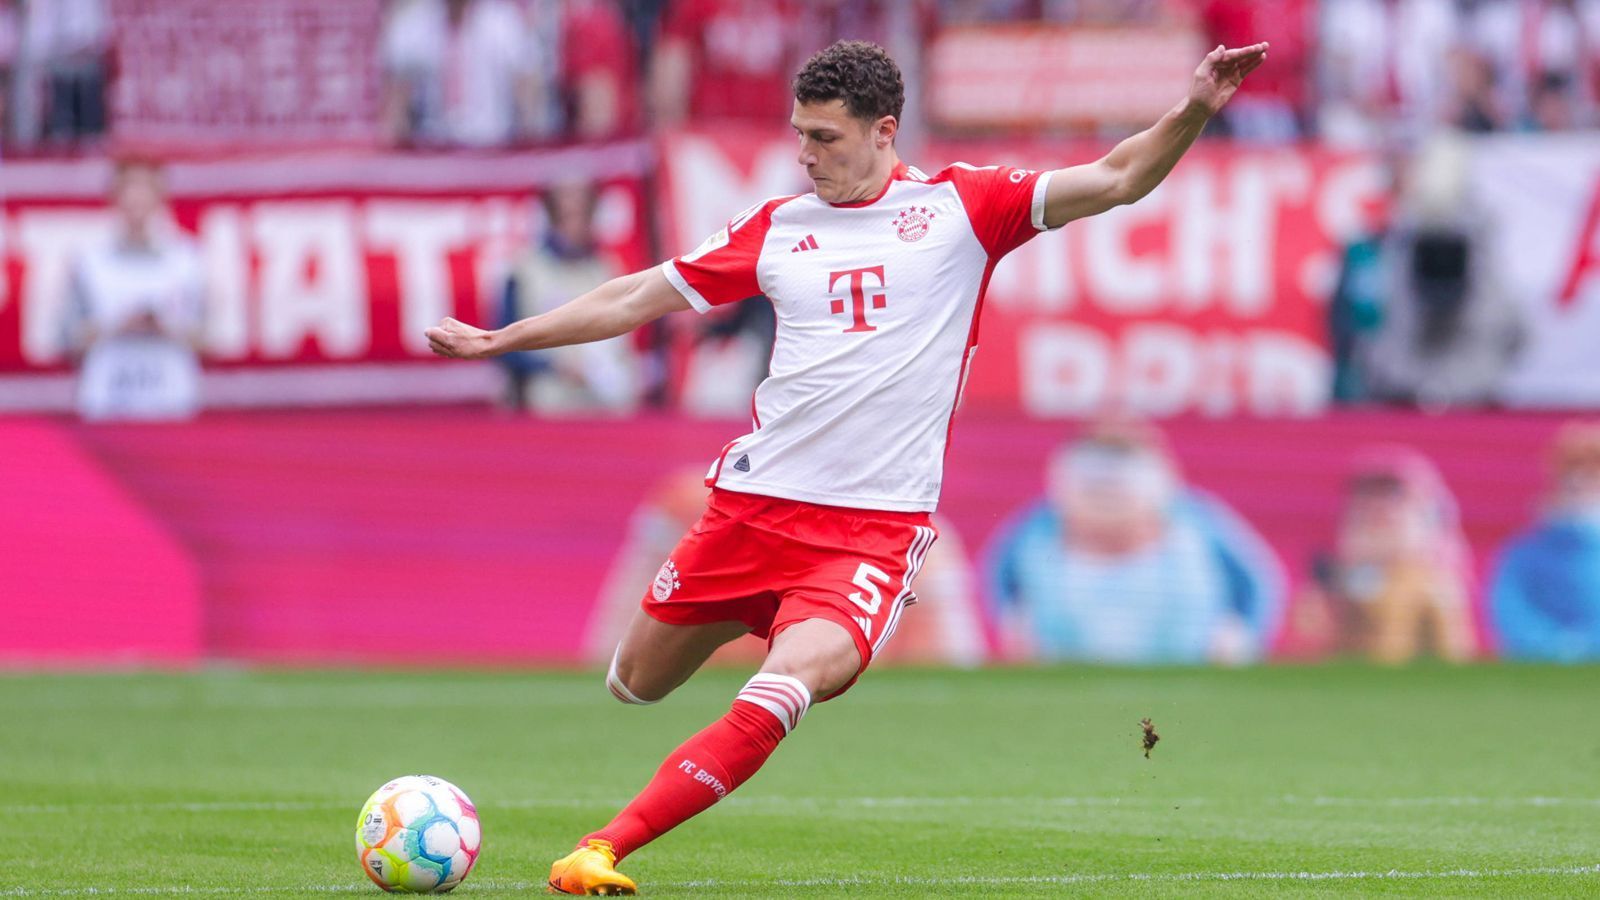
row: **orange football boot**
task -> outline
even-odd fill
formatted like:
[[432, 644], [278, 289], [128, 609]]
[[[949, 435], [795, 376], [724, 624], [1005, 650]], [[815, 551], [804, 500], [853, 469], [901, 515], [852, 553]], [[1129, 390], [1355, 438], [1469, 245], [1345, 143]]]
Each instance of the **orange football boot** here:
[[582, 846], [553, 864], [548, 884], [551, 893], [586, 895], [635, 895], [638, 887], [632, 880], [615, 869], [616, 857], [611, 844], [605, 840], [590, 839]]

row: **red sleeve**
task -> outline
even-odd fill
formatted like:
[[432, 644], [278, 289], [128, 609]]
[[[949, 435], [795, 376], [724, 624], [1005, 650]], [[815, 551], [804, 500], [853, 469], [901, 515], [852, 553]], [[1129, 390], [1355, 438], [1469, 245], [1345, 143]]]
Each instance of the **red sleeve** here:
[[662, 17], [660, 27], [660, 37], [678, 39], [688, 42], [692, 46], [697, 46], [709, 11], [704, 4], [695, 0], [681, 0], [670, 5]]
[[570, 81], [590, 72], [599, 71], [621, 75], [626, 69], [631, 49], [624, 25], [618, 14], [608, 7], [597, 6], [570, 10], [564, 22], [563, 60], [566, 78]]
[[1047, 230], [1044, 221], [1044, 197], [1051, 173], [1003, 166], [977, 168], [957, 163], [940, 174], [953, 183], [980, 242], [992, 259], [997, 259], [1014, 250], [1039, 233]]
[[771, 223], [771, 212], [789, 197], [765, 202], [745, 211], [691, 252], [662, 263], [662, 271], [672, 284], [697, 311], [704, 313], [713, 307], [739, 301], [762, 293], [756, 272], [761, 250]]

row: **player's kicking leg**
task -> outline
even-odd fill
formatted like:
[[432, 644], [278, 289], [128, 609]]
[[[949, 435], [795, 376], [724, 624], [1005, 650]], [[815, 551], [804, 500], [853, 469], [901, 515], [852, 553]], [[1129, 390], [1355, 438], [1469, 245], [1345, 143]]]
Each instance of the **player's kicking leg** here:
[[[738, 694], [729, 712], [673, 751], [644, 790], [603, 828], [583, 839], [576, 851], [554, 864], [549, 882], [552, 893], [631, 894], [637, 890], [632, 880], [614, 870], [617, 860], [706, 809], [753, 776], [805, 714], [814, 697], [826, 697], [848, 685], [864, 665], [858, 638], [841, 623], [821, 617], [791, 622], [774, 639], [762, 668]], [[665, 667], [650, 670], [661, 680], [649, 682], [648, 694], [665, 693], [693, 672]], [[615, 672], [632, 674], [620, 652]], [[635, 694], [647, 684], [628, 682], [622, 679]]]
[[[750, 632], [750, 625], [735, 620], [693, 625], [679, 625], [660, 621], [640, 610], [635, 614], [618, 646], [606, 675], [607, 687], [615, 698], [624, 703], [646, 705], [658, 702], [697, 671], [719, 647]], [[620, 854], [601, 837], [584, 840], [579, 848], [553, 865], [549, 883], [553, 893], [623, 895], [637, 892], [633, 881], [614, 869]]]

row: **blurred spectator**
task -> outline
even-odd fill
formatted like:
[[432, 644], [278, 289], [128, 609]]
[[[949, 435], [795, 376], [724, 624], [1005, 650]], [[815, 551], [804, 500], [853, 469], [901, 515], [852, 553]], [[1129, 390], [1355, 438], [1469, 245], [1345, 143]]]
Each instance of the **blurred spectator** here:
[[[1524, 313], [1502, 285], [1489, 248], [1490, 224], [1474, 209], [1467, 194], [1466, 149], [1459, 141], [1436, 138], [1408, 165], [1393, 221], [1377, 239], [1375, 252], [1347, 253], [1340, 291], [1358, 290], [1365, 294], [1364, 304], [1378, 303], [1365, 325], [1366, 333], [1355, 336], [1352, 354], [1359, 382], [1367, 398], [1434, 408], [1487, 405], [1497, 399], [1501, 381], [1519, 352], [1525, 336]], [[1336, 308], [1352, 298], [1335, 296]]]
[[1040, 0], [940, 0], [941, 19], [944, 24], [957, 25], [996, 23], [1039, 20], [1043, 12]]
[[768, 374], [776, 329], [776, 313], [766, 296], [756, 296], [712, 311], [689, 327], [697, 329], [688, 337], [692, 344], [684, 351], [679, 407], [688, 414], [704, 417], [735, 417], [750, 412], [753, 392]]
[[988, 554], [991, 591], [1009, 653], [1048, 658], [1125, 663], [1241, 663], [1263, 656], [1279, 620], [1284, 601], [1281, 568], [1261, 536], [1220, 501], [1182, 484], [1176, 464], [1153, 428], [1104, 424], [1060, 449], [1049, 463], [1047, 496], [1003, 526]]
[[50, 0], [23, 4], [17, 63], [12, 75], [13, 137], [20, 146], [32, 146], [42, 135], [53, 143], [66, 144], [105, 134], [107, 123], [105, 90], [112, 43], [112, 25], [105, 0]]
[[[569, 183], [551, 187], [542, 197], [546, 223], [542, 240], [516, 263], [505, 285], [501, 315], [501, 325], [550, 311], [624, 272], [599, 253], [593, 231], [597, 190], [590, 184]], [[545, 350], [510, 354], [501, 358], [510, 375], [510, 395], [515, 405], [546, 413], [593, 411], [629, 412], [639, 403], [641, 380], [632, 335], [623, 335], [607, 340]]]
[[532, 14], [526, 17], [509, 0], [393, 0], [380, 42], [387, 82], [384, 116], [391, 135], [398, 141], [421, 144], [452, 144], [476, 147], [500, 145], [522, 136], [545, 137], [556, 133], [560, 125], [554, 90], [554, 21]]
[[808, 27], [809, 6], [801, 0], [680, 0], [667, 7], [654, 51], [649, 82], [652, 117], [657, 125], [671, 127], [690, 121], [745, 120], [770, 129], [775, 118], [786, 122], [793, 102], [789, 84], [800, 63], [823, 45], [812, 45], [813, 28]]
[[8, 142], [12, 133], [10, 96], [15, 72], [19, 60], [21, 31], [21, 18], [18, 0], [0, 0], [0, 144]]
[[[1366, 227], [1352, 238], [1343, 250], [1334, 291], [1326, 308], [1333, 370], [1332, 379], [1332, 398], [1335, 403], [1346, 404], [1364, 402], [1371, 395], [1356, 355], [1365, 348], [1381, 325], [1386, 293], [1384, 242], [1389, 226], [1390, 207], [1387, 202], [1374, 210]], [[1390, 166], [1390, 174], [1398, 174], [1398, 166]]]
[[[1318, 134], [1325, 140], [1345, 146], [1372, 146], [1391, 139], [1414, 139], [1428, 132], [1446, 117], [1453, 90], [1448, 62], [1459, 39], [1460, 17], [1454, 0], [1323, 0], [1318, 9]], [[1276, 65], [1277, 46], [1274, 42], [1268, 67]]]
[[[590, 656], [596, 663], [608, 663], [629, 620], [638, 613], [642, 596], [684, 533], [691, 528], [707, 507], [704, 468], [679, 470], [662, 477], [632, 515], [625, 538], [614, 559], [586, 633]], [[982, 623], [965, 545], [947, 520], [935, 514], [933, 522], [940, 535], [927, 554], [913, 586], [917, 600], [903, 613], [892, 639], [885, 645], [882, 658], [891, 662], [972, 666], [983, 663], [985, 652]], [[758, 665], [765, 655], [765, 643], [747, 636], [724, 646], [712, 658], [718, 664]]]
[[1543, 520], [1512, 540], [1503, 551], [1493, 576], [1489, 602], [1501, 652], [1508, 659], [1566, 661], [1600, 660], [1600, 422], [1570, 423], [1557, 434], [1552, 453], [1552, 490]]
[[67, 345], [83, 359], [78, 394], [79, 413], [87, 419], [173, 419], [191, 416], [199, 409], [200, 369], [197, 348], [201, 335], [204, 300], [203, 276], [197, 249], [170, 221], [160, 168], [150, 161], [124, 161], [115, 170], [112, 194], [115, 220], [110, 238], [83, 249], [71, 263]]
[[1537, 77], [1531, 91], [1528, 127], [1538, 131], [1570, 131], [1580, 126], [1579, 99], [1573, 80], [1565, 73], [1553, 72], [1544, 72]]
[[1592, 125], [1594, 48], [1600, 37], [1600, 5], [1588, 0], [1580, 6], [1575, 0], [1482, 0], [1472, 5], [1468, 20], [1468, 42], [1488, 60], [1497, 77], [1502, 104], [1521, 127], [1555, 130]]
[[1426, 652], [1454, 661], [1468, 660], [1474, 648], [1469, 602], [1471, 562], [1455, 499], [1432, 461], [1407, 447], [1370, 448], [1358, 455], [1347, 486], [1334, 552], [1313, 561], [1313, 581], [1297, 605], [1295, 617], [1305, 631], [1323, 634], [1322, 643], [1341, 653], [1361, 655], [1381, 663], [1400, 663]]
[[1042, 17], [1044, 21], [1062, 24], [1090, 26], [1133, 25], [1151, 25], [1190, 19], [1188, 0], [1042, 0]]
[[1502, 130], [1509, 125], [1511, 118], [1496, 87], [1492, 63], [1480, 53], [1463, 46], [1450, 53], [1450, 64], [1454, 93], [1447, 119], [1455, 127], [1470, 133], [1484, 133]]
[[939, 28], [938, 4], [933, 0], [813, 0], [807, 20], [814, 33], [806, 41], [805, 46], [821, 48], [839, 39], [865, 40], [883, 46], [900, 67], [906, 89], [905, 102], [899, 119], [900, 127], [896, 140], [900, 156], [907, 159], [917, 156], [926, 137], [921, 87], [924, 82], [924, 50]]
[[1313, 4], [1308, 0], [1205, 0], [1200, 6], [1200, 17], [1209, 45], [1244, 46], [1263, 41], [1270, 42], [1269, 61], [1245, 81], [1221, 115], [1219, 132], [1242, 141], [1283, 142], [1298, 139], [1304, 132], [1304, 121], [1309, 114], [1309, 72], [1312, 51], [1311, 38]]
[[636, 133], [642, 126], [638, 86], [637, 53], [622, 15], [614, 0], [567, 0], [563, 10], [560, 53], [565, 114], [569, 134], [580, 139], [601, 139]]

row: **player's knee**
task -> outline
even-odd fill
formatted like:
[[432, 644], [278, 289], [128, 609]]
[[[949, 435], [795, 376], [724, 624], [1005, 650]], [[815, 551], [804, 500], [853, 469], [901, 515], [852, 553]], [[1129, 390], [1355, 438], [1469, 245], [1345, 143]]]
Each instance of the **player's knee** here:
[[814, 696], [826, 697], [847, 684], [859, 673], [863, 662], [854, 638], [843, 626], [829, 620], [813, 619], [799, 623], [782, 632], [762, 667], [761, 672], [790, 676], [803, 683]]
[[606, 677], [606, 684], [609, 691], [618, 701], [632, 705], [649, 705], [660, 701], [670, 690], [658, 690], [652, 685], [641, 683], [643, 680], [633, 676], [632, 667], [621, 660], [620, 655], [614, 657]]

